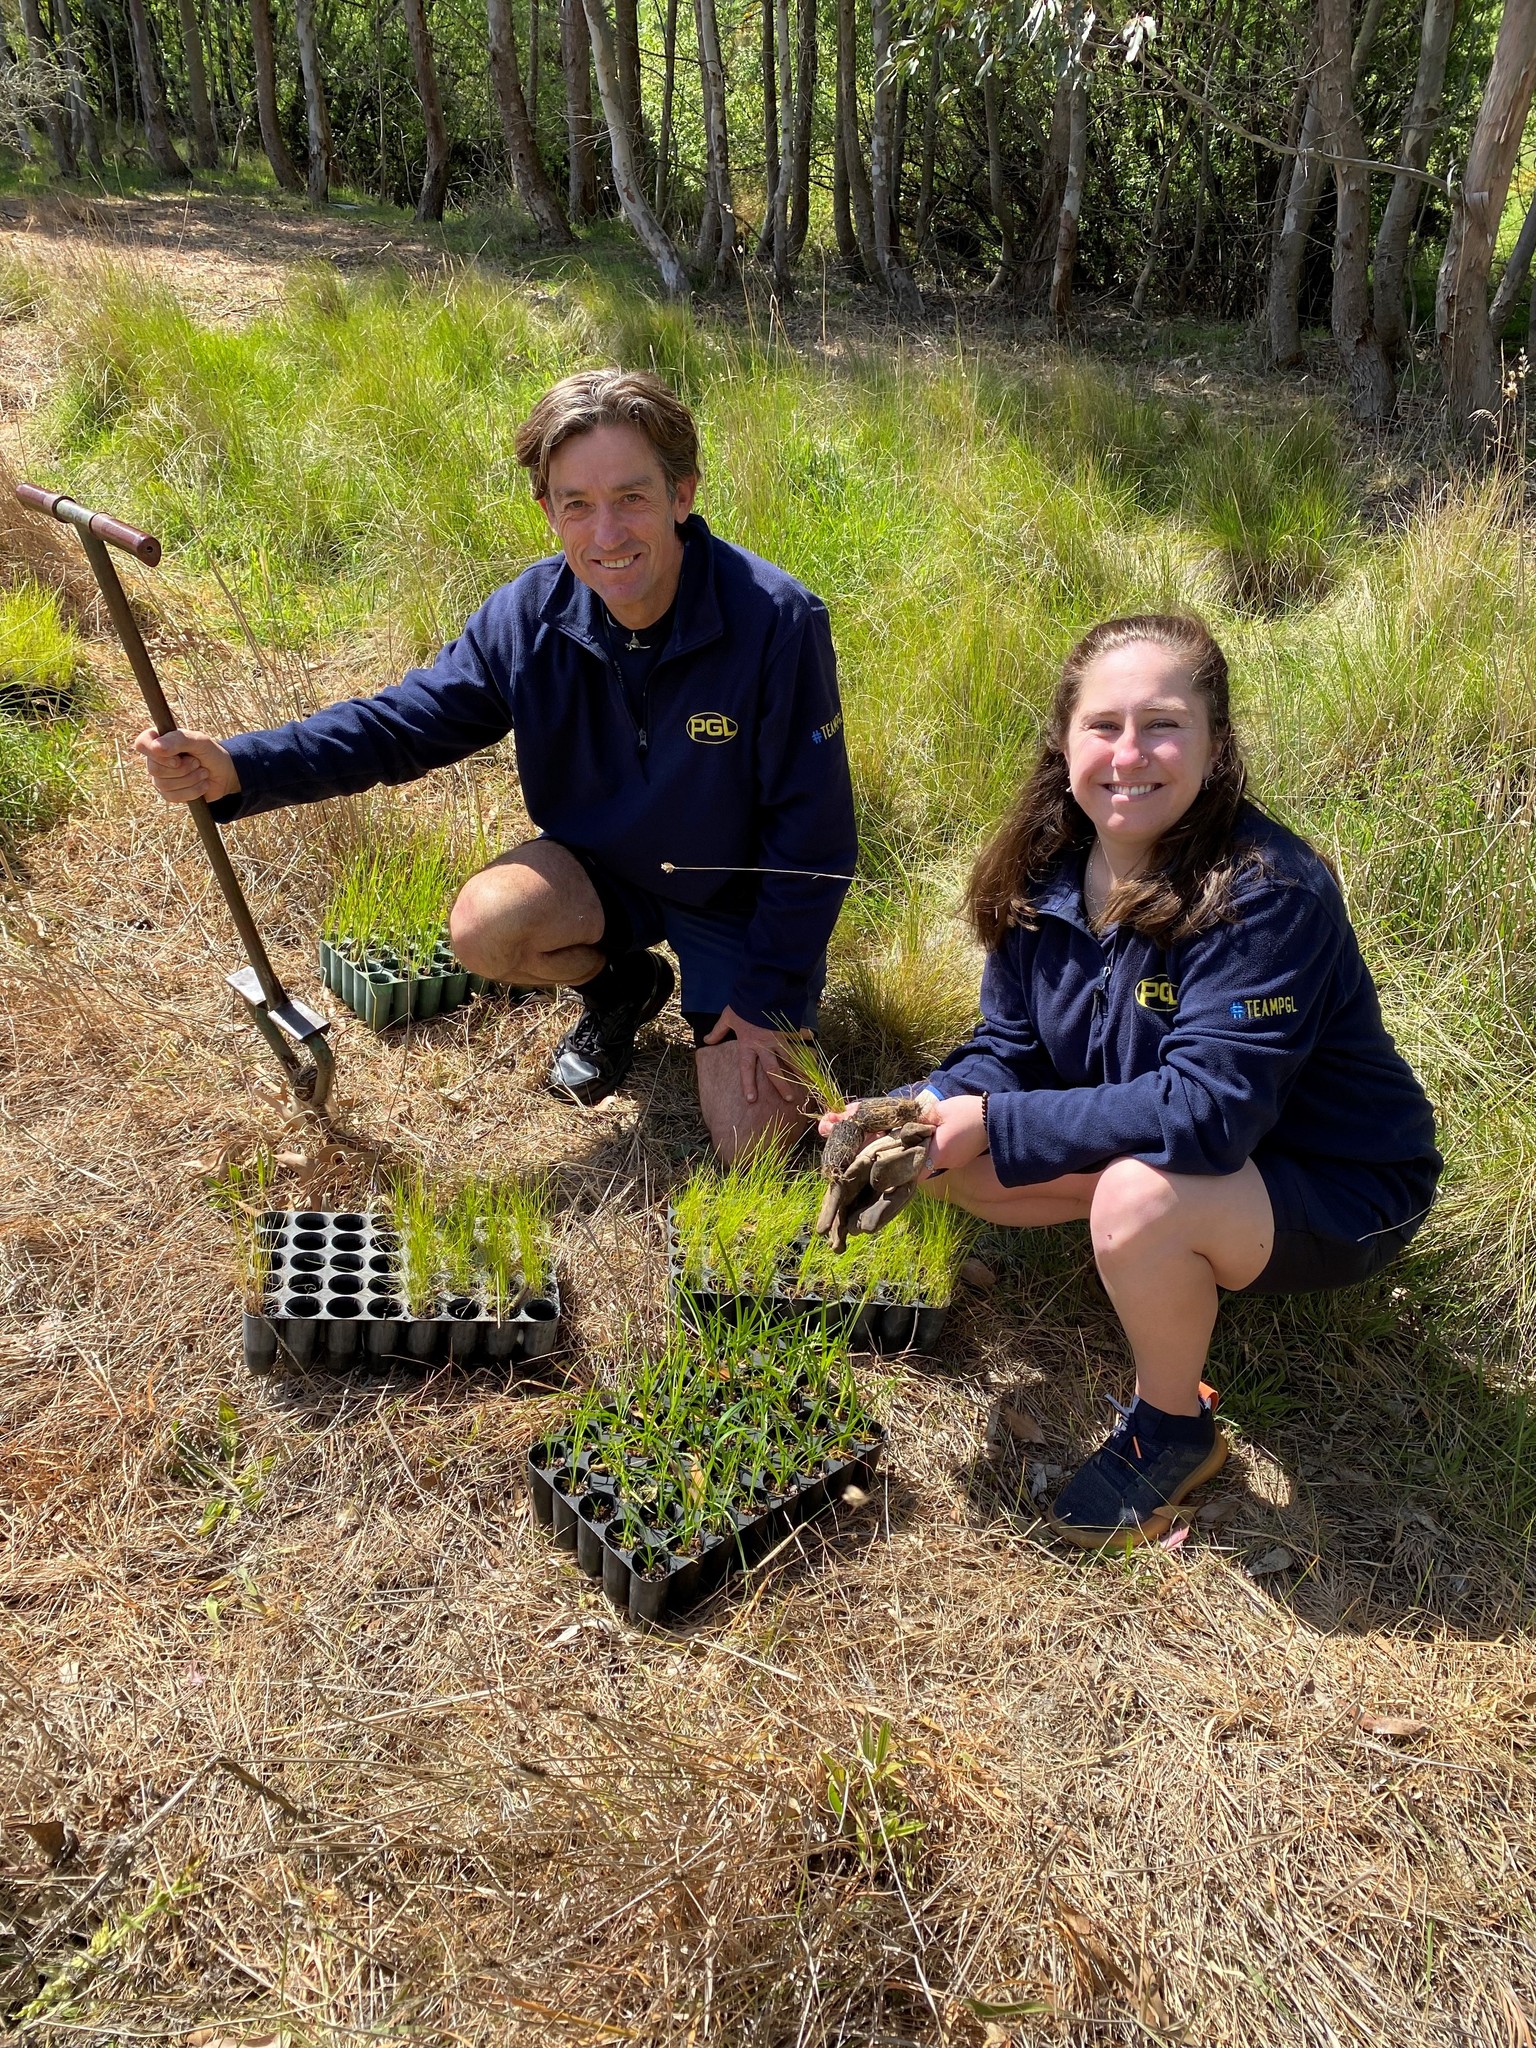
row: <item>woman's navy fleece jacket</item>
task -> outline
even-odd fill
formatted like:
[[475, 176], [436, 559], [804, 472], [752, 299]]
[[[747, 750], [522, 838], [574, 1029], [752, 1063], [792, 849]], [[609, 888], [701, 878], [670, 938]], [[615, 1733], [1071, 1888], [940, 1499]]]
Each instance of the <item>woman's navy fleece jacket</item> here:
[[1038, 928], [1012, 929], [987, 961], [982, 984], [983, 1028], [923, 1085], [941, 1097], [990, 1091], [988, 1129], [993, 1166], [1005, 1187], [1026, 1186], [1130, 1156], [1178, 1174], [1229, 1174], [1252, 1156], [1284, 1155], [1323, 1178], [1361, 1166], [1424, 1165], [1431, 1188], [1439, 1163], [1429, 1102], [1383, 1026], [1376, 992], [1333, 877], [1311, 848], [1285, 828], [1245, 805], [1238, 831], [1258, 852], [1262, 865], [1238, 885], [1236, 918], [1165, 950], [1123, 926], [1096, 935], [1083, 909], [1083, 853], [1072, 854], [1033, 895]]
[[[294, 723], [227, 741], [241, 790], [213, 808], [221, 822], [284, 806], [408, 781], [512, 735], [526, 809], [538, 829], [659, 897], [694, 908], [749, 909], [752, 915], [732, 1008], [760, 1025], [804, 1011], [807, 986], [834, 927], [857, 852], [852, 797], [828, 615], [822, 602], [778, 567], [718, 539], [696, 515], [681, 530], [686, 545], [670, 640], [651, 674], [641, 718], [633, 714], [601, 629], [597, 600], [558, 556], [538, 562], [491, 596], [434, 662], [374, 696], [338, 704]], [[740, 868], [813, 870], [833, 878], [732, 876]]]

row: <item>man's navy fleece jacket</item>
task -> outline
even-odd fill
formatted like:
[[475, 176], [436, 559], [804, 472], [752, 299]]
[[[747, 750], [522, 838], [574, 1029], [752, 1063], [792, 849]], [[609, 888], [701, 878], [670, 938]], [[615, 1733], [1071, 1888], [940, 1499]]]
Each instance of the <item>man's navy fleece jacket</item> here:
[[714, 537], [696, 515], [681, 528], [685, 549], [671, 638], [653, 670], [639, 719], [632, 712], [604, 638], [598, 601], [559, 556], [540, 561], [494, 593], [432, 664], [370, 698], [348, 701], [271, 731], [228, 741], [241, 791], [214, 807], [220, 821], [412, 779], [512, 735], [527, 813], [542, 833], [589, 854], [619, 878], [687, 907], [751, 909], [743, 966], [730, 1005], [743, 1019], [760, 1025], [804, 1011], [807, 986], [830, 937], [848, 884], [786, 875], [732, 876], [729, 869], [764, 868], [851, 875], [856, 852], [852, 797], [828, 616], [823, 604], [778, 567]]
[[982, 982], [983, 1027], [923, 1084], [940, 1097], [990, 1092], [987, 1123], [993, 1165], [1004, 1186], [1027, 1186], [1131, 1156], [1178, 1174], [1229, 1174], [1257, 1152], [1286, 1154], [1326, 1174], [1364, 1165], [1438, 1162], [1430, 1105], [1383, 1025], [1376, 993], [1333, 876], [1306, 843], [1249, 805], [1238, 827], [1259, 858], [1238, 887], [1235, 918], [1165, 950], [1123, 926], [1095, 934], [1084, 913], [1082, 852], [1070, 855], [1030, 897], [1039, 918], [1035, 929], [1013, 928], [987, 961]]

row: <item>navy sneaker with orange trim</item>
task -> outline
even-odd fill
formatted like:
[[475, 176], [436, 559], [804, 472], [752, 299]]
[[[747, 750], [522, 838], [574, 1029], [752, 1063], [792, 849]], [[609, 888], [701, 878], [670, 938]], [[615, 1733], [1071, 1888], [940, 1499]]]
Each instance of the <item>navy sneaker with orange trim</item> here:
[[1070, 1476], [1046, 1518], [1052, 1532], [1082, 1549], [1126, 1548], [1160, 1539], [1172, 1527], [1176, 1510], [1189, 1494], [1219, 1471], [1229, 1455], [1225, 1437], [1215, 1419], [1216, 1391], [1202, 1383], [1199, 1416], [1169, 1415], [1138, 1398], [1130, 1409], [1111, 1402], [1122, 1418], [1105, 1443]]

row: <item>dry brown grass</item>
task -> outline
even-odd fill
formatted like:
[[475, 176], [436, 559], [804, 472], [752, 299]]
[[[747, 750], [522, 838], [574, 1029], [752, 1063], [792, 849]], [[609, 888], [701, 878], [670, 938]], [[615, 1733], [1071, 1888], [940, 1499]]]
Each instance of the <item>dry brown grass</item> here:
[[[297, 2042], [1148, 2043], [1524, 2043], [1536, 2000], [1530, 1892], [1536, 1692], [1524, 1554], [1475, 1484], [1458, 1494], [1431, 1463], [1405, 1482], [1401, 1450], [1419, 1437], [1414, 1339], [1384, 1290], [1380, 1343], [1317, 1350], [1317, 1324], [1264, 1313], [1232, 1321], [1227, 1364], [1255, 1426], [1183, 1545], [1108, 1566], [1056, 1554], [1031, 1531], [1031, 1488], [1093, 1438], [1098, 1391], [1124, 1388], [1114, 1329], [1073, 1239], [1012, 1257], [997, 1295], [962, 1307], [942, 1361], [889, 1374], [890, 1463], [880, 1492], [674, 1632], [631, 1633], [530, 1522], [518, 1466], [532, 1433], [631, 1330], [661, 1327], [658, 1196], [699, 1143], [680, 1026], [650, 1033], [629, 1094], [593, 1114], [558, 1107], [537, 1084], [562, 1016], [553, 1005], [482, 1002], [400, 1040], [343, 1027], [335, 1129], [286, 1126], [259, 1047], [220, 989], [234, 950], [184, 820], [152, 805], [120, 752], [137, 719], [123, 698], [89, 805], [42, 845], [2, 910], [0, 1063], [0, 1642], [5, 1998], [23, 2041], [285, 2038]], [[441, 1168], [554, 1161], [566, 1209], [561, 1256], [572, 1343], [548, 1388], [506, 1389], [486, 1376], [257, 1382], [242, 1375], [227, 1233], [203, 1191], [208, 1166], [266, 1143], [286, 1153], [285, 1201], [361, 1199], [377, 1163], [403, 1153]], [[310, 994], [309, 941], [328, 866], [365, 822], [341, 809], [270, 818], [233, 835], [284, 971]], [[824, 1757], [853, 1760], [861, 1728], [889, 1719], [902, 1774], [883, 1811], [922, 1822], [911, 1861], [868, 1871], [834, 1842]], [[241, 656], [165, 630], [173, 690], [189, 717], [247, 711]], [[475, 768], [475, 797], [511, 829], [516, 797], [497, 762]], [[445, 775], [413, 801], [467, 803], [469, 782]], [[176, 1446], [188, 1437], [224, 1476], [198, 1478]], [[290, 675], [295, 702], [339, 679]]]

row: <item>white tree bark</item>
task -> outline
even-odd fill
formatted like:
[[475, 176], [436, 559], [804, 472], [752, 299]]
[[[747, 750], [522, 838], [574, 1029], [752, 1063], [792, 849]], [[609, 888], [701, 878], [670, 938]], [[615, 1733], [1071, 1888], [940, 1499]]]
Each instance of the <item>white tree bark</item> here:
[[690, 294], [687, 277], [674, 245], [647, 202], [640, 178], [619, 83], [618, 60], [613, 28], [603, 0], [584, 0], [584, 10], [591, 38], [592, 55], [612, 153], [614, 179], [624, 216], [660, 275], [669, 296], [685, 300]]
[[[1393, 359], [1400, 358], [1405, 339], [1405, 284], [1413, 223], [1425, 190], [1420, 180], [1399, 171], [1390, 192], [1377, 237], [1373, 279], [1375, 322], [1384, 346]], [[1416, 79], [1397, 152], [1398, 163], [1415, 171], [1424, 171], [1439, 122], [1449, 43], [1457, 0], [1425, 0]]]
[[1455, 195], [1451, 224], [1437, 285], [1436, 325], [1450, 424], [1479, 443], [1496, 431], [1502, 400], [1499, 350], [1490, 319], [1488, 285], [1497, 232], [1536, 83], [1536, 0], [1507, 0], [1460, 190]]

